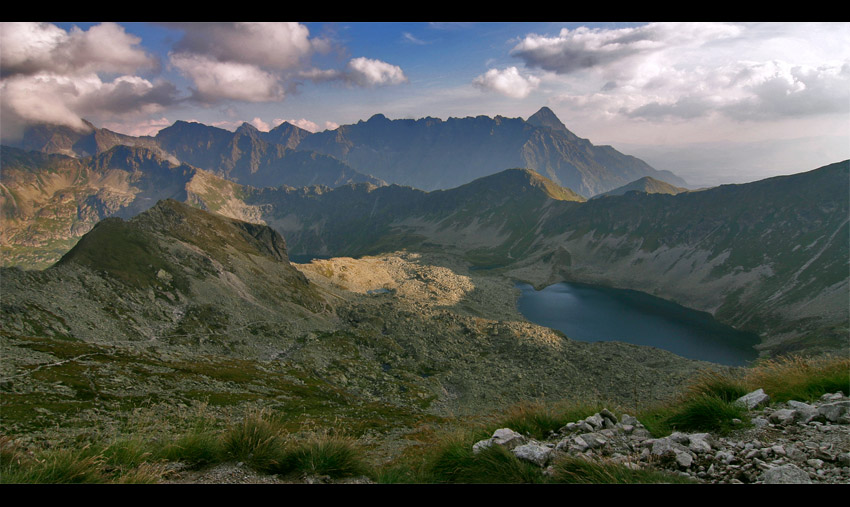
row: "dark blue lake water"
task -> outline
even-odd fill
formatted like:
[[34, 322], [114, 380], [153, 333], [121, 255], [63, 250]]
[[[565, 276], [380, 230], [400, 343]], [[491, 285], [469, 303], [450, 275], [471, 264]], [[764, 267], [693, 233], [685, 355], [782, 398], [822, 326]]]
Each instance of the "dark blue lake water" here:
[[755, 359], [758, 355], [753, 346], [758, 343], [758, 337], [752, 333], [740, 331], [720, 323], [707, 313], [696, 311], [642, 292], [571, 283], [558, 283], [537, 291], [530, 285], [521, 283], [516, 286], [523, 290], [518, 302], [518, 310], [531, 322], [562, 331], [571, 339], [589, 342], [602, 341], [618, 341], [661, 348], [684, 357], [729, 365], [742, 366]]

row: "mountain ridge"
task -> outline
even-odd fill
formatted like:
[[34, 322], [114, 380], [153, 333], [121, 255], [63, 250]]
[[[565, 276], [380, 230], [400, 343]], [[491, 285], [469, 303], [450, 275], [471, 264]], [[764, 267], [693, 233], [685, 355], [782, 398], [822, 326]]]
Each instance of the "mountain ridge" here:
[[[521, 166], [545, 175], [556, 183], [587, 197], [618, 187], [647, 174], [683, 186], [686, 182], [668, 171], [657, 171], [641, 160], [624, 154], [609, 146], [596, 146], [570, 132], [550, 108], [545, 106], [525, 120], [497, 115], [442, 119], [426, 117], [415, 120], [391, 120], [380, 112], [363, 121], [312, 134], [285, 121], [268, 132], [261, 132], [249, 123], [243, 123], [233, 132], [195, 122], [177, 121], [152, 136], [132, 137], [97, 128], [87, 122], [90, 131], [83, 133], [68, 128], [37, 125], [29, 129], [18, 147], [75, 156], [95, 155], [118, 144], [141, 146], [162, 151], [161, 155], [193, 165], [240, 183], [256, 186], [301, 185], [319, 183], [335, 186], [342, 183], [364, 181], [394, 183], [429, 190], [452, 188], [504, 169]], [[305, 165], [344, 173], [343, 177], [310, 182], [278, 169]], [[300, 158], [287, 155], [286, 149], [318, 154]], [[319, 154], [332, 158], [319, 160]]]

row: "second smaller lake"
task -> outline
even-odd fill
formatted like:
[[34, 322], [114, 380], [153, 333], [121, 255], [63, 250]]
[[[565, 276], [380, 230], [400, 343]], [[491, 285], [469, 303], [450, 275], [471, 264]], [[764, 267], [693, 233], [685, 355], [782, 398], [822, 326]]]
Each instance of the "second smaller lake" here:
[[522, 290], [518, 303], [518, 310], [531, 322], [562, 331], [571, 339], [590, 342], [601, 341], [618, 341], [661, 348], [684, 357], [729, 365], [743, 365], [757, 357], [757, 351], [752, 347], [759, 342], [755, 334], [740, 331], [718, 322], [710, 314], [689, 309], [677, 304], [641, 292], [574, 283], [558, 283], [537, 291], [529, 284], [520, 283], [516, 286]]

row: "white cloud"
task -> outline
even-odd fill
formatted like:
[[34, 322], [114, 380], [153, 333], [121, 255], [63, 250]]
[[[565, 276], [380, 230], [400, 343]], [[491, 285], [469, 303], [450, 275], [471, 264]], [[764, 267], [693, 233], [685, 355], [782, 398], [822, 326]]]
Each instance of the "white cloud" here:
[[241, 23], [182, 23], [177, 26], [185, 30], [185, 34], [175, 47], [175, 54], [188, 53], [196, 55], [203, 55], [221, 62], [233, 62], [280, 70], [298, 67], [314, 50], [327, 51], [327, 41], [322, 39], [310, 40], [307, 26], [292, 22], [267, 22]]
[[93, 26], [86, 32], [74, 26], [69, 33], [50, 23], [25, 23], [13, 22], [0, 25], [0, 70], [4, 76], [20, 74], [32, 75], [42, 72], [50, 72], [60, 74], [84, 74], [92, 72], [132, 73], [141, 68], [154, 68], [156, 60], [137, 47], [140, 42], [140, 38], [126, 33], [123, 27], [112, 22]]
[[846, 114], [850, 108], [850, 26], [837, 23], [793, 24], [653, 23], [637, 27], [609, 29], [581, 27], [573, 30], [563, 29], [555, 36], [528, 34], [513, 46], [511, 54], [524, 62], [526, 66], [547, 71], [551, 86], [563, 90], [551, 100], [574, 109], [601, 117], [654, 121], [681, 121], [722, 116], [736, 121], [749, 120], [767, 121], [785, 117], [792, 118], [829, 114]]
[[3, 138], [8, 139], [17, 137], [26, 125], [41, 122], [58, 124], [79, 128], [83, 127], [82, 117], [92, 120], [107, 118], [112, 121], [121, 116], [154, 113], [177, 101], [177, 90], [173, 84], [160, 80], [151, 81], [131, 74], [138, 70], [156, 68], [158, 61], [139, 48], [140, 38], [125, 32], [124, 28], [114, 23], [104, 23], [85, 30], [73, 27], [69, 32], [49, 23], [3, 23], [0, 27], [0, 70], [2, 77], [0, 84], [0, 107], [3, 117]]
[[250, 123], [260, 131], [267, 132], [271, 130], [271, 126], [260, 118], [256, 116]]
[[160, 130], [174, 124], [164, 116], [159, 118], [151, 118], [139, 121], [137, 120], [130, 122], [104, 122], [101, 126], [112, 131], [133, 136], [155, 136]]
[[349, 60], [344, 70], [311, 68], [300, 72], [299, 76], [317, 82], [339, 81], [363, 87], [370, 87], [392, 85], [407, 83], [408, 79], [400, 67], [378, 60], [361, 57]]
[[491, 69], [473, 80], [473, 85], [482, 89], [494, 91], [513, 98], [525, 98], [533, 91], [537, 89], [540, 83], [540, 78], [533, 76], [522, 76], [519, 72], [517, 68], [512, 66], [502, 70], [495, 69]]
[[284, 99], [284, 90], [277, 76], [254, 65], [235, 62], [222, 62], [206, 56], [185, 53], [171, 54], [171, 63], [195, 83], [195, 98], [201, 101], [210, 103], [220, 100], [229, 99], [250, 102], [278, 101]]
[[[298, 119], [283, 119], [277, 118], [273, 120], [273, 124], [278, 125], [286, 122], [295, 126], [313, 133], [323, 130], [320, 125], [310, 120], [304, 118]], [[333, 130], [339, 127], [339, 124], [328, 121], [327, 120], [324, 124], [324, 130]]]
[[420, 39], [416, 37], [412, 34], [408, 32], [402, 32], [402, 40], [406, 42], [418, 45], [425, 45], [429, 44], [428, 42]]
[[154, 113], [160, 111], [167, 105], [175, 102], [176, 89], [170, 82], [153, 82], [134, 76], [122, 76], [110, 81], [104, 81], [96, 74], [65, 76], [47, 73], [41, 73], [30, 76], [19, 75], [4, 79], [0, 85], [2, 99], [3, 137], [15, 136], [23, 125], [42, 122], [69, 126], [75, 128], [82, 128], [82, 116], [90, 119], [105, 118], [114, 119], [117, 115], [127, 114]]
[[511, 54], [522, 59], [527, 66], [539, 68], [560, 74], [569, 74], [588, 69], [602, 69], [625, 65], [634, 58], [645, 58], [649, 55], [675, 47], [681, 48], [698, 46], [719, 39], [737, 36], [741, 29], [735, 25], [714, 23], [652, 23], [638, 27], [614, 29], [579, 27], [574, 30], [562, 29], [557, 36], [527, 35], [512, 49]]
[[346, 78], [358, 85], [368, 87], [373, 86], [392, 85], [406, 83], [408, 80], [399, 66], [394, 65], [378, 60], [361, 57], [352, 59], [348, 62], [347, 69]]

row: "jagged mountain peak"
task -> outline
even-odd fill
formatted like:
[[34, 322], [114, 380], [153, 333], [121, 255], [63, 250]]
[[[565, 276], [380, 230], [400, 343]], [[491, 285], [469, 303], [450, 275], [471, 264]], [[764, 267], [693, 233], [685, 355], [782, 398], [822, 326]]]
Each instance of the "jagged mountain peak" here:
[[528, 118], [525, 122], [537, 127], [545, 127], [574, 136], [574, 134], [568, 130], [564, 124], [550, 108], [544, 106]]
[[247, 122], [244, 122], [236, 129], [235, 134], [250, 135], [255, 136], [259, 134], [260, 132], [255, 126]]

